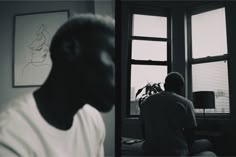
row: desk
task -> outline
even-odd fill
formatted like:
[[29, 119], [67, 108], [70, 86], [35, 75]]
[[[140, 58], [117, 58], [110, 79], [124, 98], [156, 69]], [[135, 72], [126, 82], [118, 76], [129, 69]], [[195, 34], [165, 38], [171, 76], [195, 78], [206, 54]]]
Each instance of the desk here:
[[223, 137], [223, 133], [219, 131], [205, 130], [196, 130], [194, 133], [195, 139], [207, 139], [211, 141], [214, 146], [217, 142], [218, 141]]
[[122, 157], [129, 156], [143, 156], [142, 146], [143, 142], [143, 140], [141, 139], [136, 139], [132, 138], [122, 137], [121, 140], [121, 153]]
[[[144, 154], [142, 150], [142, 145], [144, 141], [145, 140], [140, 139], [136, 139], [132, 138], [122, 137], [121, 140], [122, 147], [121, 150], [121, 156], [123, 157], [127, 157], [132, 156], [136, 157], [141, 156], [139, 157], [144, 157]], [[206, 151], [204, 152], [205, 151], [198, 153], [197, 152], [196, 156], [203, 157], [209, 156], [214, 157], [218, 157], [212, 152]]]
[[223, 137], [224, 139], [224, 133], [220, 131], [206, 130], [196, 130], [194, 134], [196, 139], [207, 139], [212, 143], [213, 151], [218, 155], [223, 155], [221, 156], [225, 155], [224, 153], [224, 149], [226, 149], [222, 147], [224, 147], [223, 141], [224, 141]]
[[214, 137], [218, 137], [222, 136], [222, 133], [218, 131], [214, 131], [204, 130], [196, 130], [194, 134], [197, 136], [205, 136]]

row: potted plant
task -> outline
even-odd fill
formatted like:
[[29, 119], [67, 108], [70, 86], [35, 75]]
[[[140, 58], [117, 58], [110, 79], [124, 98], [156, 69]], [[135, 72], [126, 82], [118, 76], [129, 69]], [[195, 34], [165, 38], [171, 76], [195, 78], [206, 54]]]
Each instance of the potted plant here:
[[140, 108], [145, 99], [154, 94], [160, 92], [164, 90], [161, 88], [161, 82], [158, 83], [152, 83], [154, 84], [149, 83], [147, 84], [143, 87], [139, 89], [138, 90], [136, 94], [136, 99], [138, 96], [138, 94], [139, 96], [144, 89], [145, 91], [145, 93], [141, 95], [141, 96], [138, 100], [138, 104]]

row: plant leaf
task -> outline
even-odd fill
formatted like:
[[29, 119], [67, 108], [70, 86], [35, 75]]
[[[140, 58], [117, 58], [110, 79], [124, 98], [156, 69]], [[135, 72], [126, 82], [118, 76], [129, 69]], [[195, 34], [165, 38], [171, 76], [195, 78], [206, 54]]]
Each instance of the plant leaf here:
[[146, 92], [145, 92], [148, 96], [151, 88], [151, 85], [149, 83], [146, 87]]
[[134, 97], [137, 97], [142, 91], [146, 86], [145, 86], [141, 88], [136, 92], [136, 96]]

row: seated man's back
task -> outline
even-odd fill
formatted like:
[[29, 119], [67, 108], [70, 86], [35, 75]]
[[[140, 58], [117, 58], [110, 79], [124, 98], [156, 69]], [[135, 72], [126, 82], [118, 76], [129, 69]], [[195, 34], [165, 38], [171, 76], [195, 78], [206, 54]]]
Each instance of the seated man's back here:
[[183, 128], [192, 128], [196, 127], [196, 123], [193, 106], [192, 102], [185, 98], [173, 92], [165, 91], [160, 93], [153, 95], [146, 99], [142, 105], [141, 109], [141, 113], [140, 117], [144, 125], [144, 130], [145, 142], [143, 146], [144, 150], [146, 154], [155, 155], [170, 155], [179, 156], [188, 154], [188, 148], [187, 141], [183, 134]]

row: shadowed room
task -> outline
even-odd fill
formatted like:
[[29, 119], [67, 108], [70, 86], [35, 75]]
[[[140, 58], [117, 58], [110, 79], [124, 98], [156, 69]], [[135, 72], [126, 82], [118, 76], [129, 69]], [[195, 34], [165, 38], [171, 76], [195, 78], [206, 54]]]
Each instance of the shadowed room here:
[[[203, 139], [209, 140], [212, 144], [211, 150], [217, 156], [235, 156], [236, 152], [234, 147], [236, 138], [235, 129], [236, 114], [235, 101], [235, 76], [233, 71], [236, 47], [234, 43], [236, 32], [234, 28], [236, 25], [234, 17], [236, 8], [236, 3], [232, 1], [151, 1], [121, 1], [121, 29], [121, 83], [121, 126], [122, 130], [121, 135], [121, 156], [145, 156], [143, 145], [148, 128], [144, 116], [144, 125], [141, 119], [142, 108], [149, 110], [144, 107], [153, 98], [165, 89], [165, 78], [169, 72], [177, 72], [183, 76], [184, 82], [184, 88], [180, 95], [193, 102], [194, 109], [193, 109], [197, 125], [193, 132], [194, 140]], [[160, 119], [153, 119], [153, 127], [163, 120]], [[159, 151], [163, 148], [161, 146], [155, 150]], [[153, 106], [160, 106], [157, 101]], [[158, 138], [152, 140], [157, 143]], [[166, 114], [156, 111], [157, 114]], [[153, 138], [157, 137], [154, 132]], [[151, 114], [156, 114], [153, 110]]]

